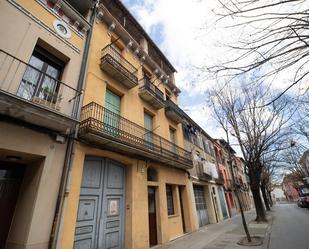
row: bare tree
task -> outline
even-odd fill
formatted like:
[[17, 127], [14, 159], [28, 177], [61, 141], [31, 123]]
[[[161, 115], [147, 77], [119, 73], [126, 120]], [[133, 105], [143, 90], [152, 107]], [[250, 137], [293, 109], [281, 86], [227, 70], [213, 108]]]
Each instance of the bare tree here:
[[282, 152], [281, 154], [281, 158], [283, 166], [284, 167], [292, 174], [295, 181], [302, 181], [303, 179], [304, 178], [309, 176], [309, 174], [308, 169], [301, 164], [300, 160], [305, 150], [305, 148], [292, 141], [292, 146], [288, 149]]
[[270, 97], [269, 91], [261, 85], [257, 85], [254, 87], [248, 88], [242, 85], [238, 87], [228, 85], [218, 90], [210, 90], [209, 97], [212, 105], [215, 118], [223, 129], [227, 129], [234, 136], [238, 143], [243, 156], [247, 175], [249, 176], [251, 189], [256, 209], [256, 221], [266, 221], [266, 214], [262, 199], [260, 195], [260, 189], [261, 177], [263, 169], [262, 157], [271, 149], [281, 136], [282, 129], [289, 123], [291, 112], [287, 101], [282, 101], [268, 105], [264, 105]]
[[[254, 82], [272, 85], [275, 82], [283, 84], [283, 80], [286, 83], [281, 91], [277, 92], [270, 101], [264, 104], [268, 104], [278, 99], [290, 89], [297, 84], [299, 86], [298, 93], [307, 91], [307, 84], [302, 90], [300, 86], [302, 82], [304, 83], [308, 82], [309, 40], [308, 30], [309, 26], [309, 2], [304, 0], [218, 0], [223, 8], [216, 10], [218, 18], [218, 22], [226, 21], [230, 24], [225, 28], [242, 34], [235, 41], [223, 44], [229, 48], [231, 53], [217, 65], [206, 65], [202, 69], [210, 73], [214, 73], [217, 79], [222, 77], [226, 80], [232, 80], [246, 74], [255, 73]], [[225, 41], [230, 41], [229, 36]]]
[[293, 144], [290, 144], [299, 150], [304, 150], [304, 148], [308, 148], [309, 150], [309, 99], [309, 95], [307, 93], [303, 96], [298, 97], [296, 101], [293, 101], [298, 103], [298, 106], [296, 114], [294, 118], [294, 123], [295, 123], [292, 128], [293, 136], [292, 140]]
[[[274, 175], [276, 172], [276, 170], [281, 168], [280, 159], [279, 160], [281, 150], [280, 146], [272, 146], [276, 148], [271, 149], [269, 153], [265, 153], [262, 157], [262, 161], [263, 167], [261, 175], [261, 180], [260, 187], [265, 206], [267, 211], [271, 211], [272, 202], [271, 193], [272, 189], [272, 179]], [[283, 136], [285, 135], [284, 133]]]

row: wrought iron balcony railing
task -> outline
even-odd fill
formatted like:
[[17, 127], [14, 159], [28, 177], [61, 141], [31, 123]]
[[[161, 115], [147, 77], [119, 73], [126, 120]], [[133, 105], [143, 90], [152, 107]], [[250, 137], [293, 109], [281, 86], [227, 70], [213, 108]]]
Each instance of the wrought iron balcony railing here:
[[174, 103], [169, 99], [167, 99], [165, 103], [165, 112], [168, 117], [175, 122], [178, 123], [182, 122], [183, 119], [186, 115], [181, 108], [180, 108]]
[[104, 71], [112, 77], [118, 82], [124, 85], [128, 88], [131, 88], [137, 85], [138, 85], [137, 70], [131, 63], [127, 60], [111, 45], [107, 45], [106, 47], [102, 49], [101, 56], [101, 63], [100, 65], [102, 70]]
[[[192, 162], [191, 153], [181, 148], [160, 136], [117, 114], [94, 102], [91, 102], [83, 107], [81, 113], [80, 138], [91, 139], [91, 134], [96, 134], [96, 140], [99, 144], [98, 137], [112, 142], [118, 143], [117, 149], [125, 153], [135, 148], [134, 153], [158, 161], [163, 161], [167, 164], [177, 167], [192, 168]], [[121, 145], [125, 145], [124, 149], [121, 148]]]
[[139, 94], [141, 98], [148, 102], [157, 109], [163, 108], [164, 106], [165, 101], [164, 97], [164, 93], [156, 86], [146, 77], [145, 76], [142, 80], [143, 83], [142, 84], [139, 88]]
[[21, 60], [14, 56], [0, 49], [0, 92], [1, 92], [14, 97], [52, 110], [68, 116], [72, 117], [73, 108], [76, 98], [80, 94], [77, 90], [46, 73], [41, 71], [34, 66]]

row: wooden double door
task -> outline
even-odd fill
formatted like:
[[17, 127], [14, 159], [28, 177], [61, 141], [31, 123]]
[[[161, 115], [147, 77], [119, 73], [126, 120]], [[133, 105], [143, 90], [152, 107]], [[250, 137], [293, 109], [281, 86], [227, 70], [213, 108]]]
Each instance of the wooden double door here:
[[124, 213], [125, 191], [125, 167], [118, 162], [105, 158], [87, 157], [84, 164], [79, 203], [76, 226], [75, 235], [74, 249], [124, 249]]

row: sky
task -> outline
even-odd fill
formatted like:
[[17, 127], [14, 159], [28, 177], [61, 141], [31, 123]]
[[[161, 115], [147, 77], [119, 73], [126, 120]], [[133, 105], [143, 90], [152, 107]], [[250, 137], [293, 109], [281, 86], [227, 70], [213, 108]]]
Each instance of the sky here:
[[[268, 23], [264, 22], [260, 22], [256, 25], [236, 26], [230, 27], [234, 24], [243, 20], [239, 19], [225, 18], [218, 21], [218, 15], [222, 10], [218, 0], [122, 0], [122, 1], [174, 66], [177, 70], [176, 77], [176, 84], [182, 91], [179, 97], [179, 103], [183, 110], [187, 112], [195, 122], [197, 122], [208, 134], [214, 138], [225, 138], [225, 134], [219, 127], [211, 115], [211, 110], [206, 97], [205, 91], [218, 85], [217, 81], [207, 78], [207, 73], [201, 77], [197, 77], [199, 71], [194, 68], [206, 65], [214, 65], [227, 60], [235, 55], [235, 51], [227, 48], [226, 44], [232, 44], [244, 38], [248, 38], [253, 33], [257, 33]], [[274, 92], [282, 92], [291, 81], [294, 75], [289, 68], [271, 81], [271, 90]], [[277, 9], [272, 9], [273, 13], [289, 11], [293, 8], [309, 8], [309, 1], [305, 1], [302, 5], [296, 6], [286, 5]], [[277, 65], [273, 64], [266, 68], [260, 69], [266, 71]], [[298, 91], [301, 87], [291, 89], [293, 95], [293, 91]], [[251, 81], [250, 77], [241, 79], [245, 81]], [[239, 148], [233, 146], [239, 155]], [[265, 2], [272, 2], [272, 0], [262, 0]], [[255, 59], [249, 56], [248, 60]], [[282, 25], [283, 20], [277, 24]]]
[[218, 30], [213, 30], [214, 15], [213, 10], [216, 6], [217, 2], [214, 0], [205, 1], [197, 0], [122, 0], [122, 1], [170, 61], [177, 70], [176, 77], [176, 84], [182, 91], [179, 97], [179, 103], [183, 110], [187, 112], [205, 131], [215, 138], [220, 138], [224, 135], [210, 116], [210, 111], [206, 101], [205, 91], [210, 87], [212, 83], [197, 81], [191, 66], [202, 66], [205, 60], [216, 60], [218, 53], [225, 52], [218, 48], [218, 41], [223, 38], [223, 34]]

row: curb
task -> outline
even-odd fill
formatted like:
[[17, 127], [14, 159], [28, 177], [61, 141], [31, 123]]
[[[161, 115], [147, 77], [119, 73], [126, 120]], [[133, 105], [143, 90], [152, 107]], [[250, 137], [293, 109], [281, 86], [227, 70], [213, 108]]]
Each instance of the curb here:
[[273, 216], [269, 216], [271, 217], [271, 220], [267, 228], [263, 239], [263, 243], [261, 249], [269, 249], [271, 236], [271, 229], [273, 224], [274, 218]]

